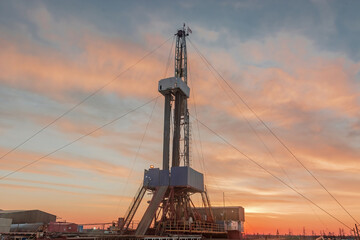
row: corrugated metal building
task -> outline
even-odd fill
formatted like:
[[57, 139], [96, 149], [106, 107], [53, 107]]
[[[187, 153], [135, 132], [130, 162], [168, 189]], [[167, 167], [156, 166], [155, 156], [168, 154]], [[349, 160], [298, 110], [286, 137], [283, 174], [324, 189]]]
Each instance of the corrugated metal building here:
[[10, 228], [12, 221], [12, 219], [0, 218], [0, 233], [8, 233], [10, 232]]
[[56, 220], [56, 216], [39, 210], [1, 210], [0, 213], [0, 218], [12, 219], [12, 224], [37, 223], [44, 223], [55, 222]]
[[[212, 207], [214, 218], [215, 221], [222, 221], [226, 220], [239, 221], [244, 222], [245, 220], [245, 215], [244, 208], [240, 206], [229, 206], [225, 207]], [[206, 210], [203, 208], [196, 208], [196, 209], [203, 218], [206, 214]]]

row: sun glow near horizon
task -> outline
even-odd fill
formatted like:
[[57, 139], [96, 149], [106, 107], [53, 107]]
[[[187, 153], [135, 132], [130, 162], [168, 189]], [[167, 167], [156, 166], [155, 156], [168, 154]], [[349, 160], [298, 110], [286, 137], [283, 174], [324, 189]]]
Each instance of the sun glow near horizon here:
[[[0, 177], [5, 175], [64, 145], [159, 95], [156, 82], [166, 75], [173, 76], [173, 52], [167, 69], [171, 40], [119, 77], [118, 74], [172, 36], [177, 28], [185, 21], [192, 29], [191, 39], [212, 64], [251, 107], [356, 219], [360, 219], [359, 193], [360, 179], [359, 151], [360, 121], [360, 52], [356, 44], [360, 40], [356, 30], [360, 21], [356, 10], [360, 10], [360, 3], [306, 1], [292, 4], [286, 1], [198, 2], [134, 1], [113, 2], [81, 1], [55, 3], [50, 1], [1, 1], [0, 6], [0, 27], [2, 51], [0, 55], [0, 157], [118, 75], [118, 78], [61, 119], [1, 160]], [[50, 156], [0, 181], [1, 192], [0, 205], [2, 209], [38, 209], [52, 213], [64, 219], [80, 223], [113, 221], [124, 214], [143, 177], [143, 170], [150, 166], [159, 167], [162, 159], [163, 99], [155, 101]], [[213, 205], [222, 206], [224, 193], [226, 205], [239, 205], [245, 208], [247, 233], [286, 233], [301, 234], [304, 227], [309, 232], [336, 232], [345, 227], [312, 205], [254, 164], [204, 127], [192, 120], [192, 142], [191, 164], [196, 170], [203, 172]], [[351, 227], [354, 222], [267, 130], [221, 79], [215, 79], [192, 45], [188, 44], [190, 98], [189, 103], [190, 112], [246, 154], [261, 164], [269, 171]]]

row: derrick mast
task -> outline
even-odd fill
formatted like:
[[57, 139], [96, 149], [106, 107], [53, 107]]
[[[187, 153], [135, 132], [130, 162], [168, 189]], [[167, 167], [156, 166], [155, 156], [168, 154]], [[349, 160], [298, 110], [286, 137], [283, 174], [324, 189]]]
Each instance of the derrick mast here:
[[[190, 165], [189, 154], [189, 136], [190, 132], [189, 119], [189, 113], [187, 103], [187, 98], [182, 98], [175, 95], [175, 108], [178, 112], [174, 111], [174, 138], [173, 143], [175, 144], [173, 148], [173, 159], [172, 166], [179, 166], [182, 159], [185, 167]], [[190, 29], [185, 29], [185, 23], [183, 28], [178, 30], [176, 34], [176, 38], [175, 61], [175, 77], [181, 79], [187, 86], [187, 57], [186, 38], [189, 34]], [[180, 132], [183, 132], [183, 138], [181, 143]], [[178, 109], [176, 104], [180, 105]]]
[[[158, 90], [164, 97], [164, 121], [163, 144], [163, 160], [162, 169], [158, 168], [151, 168], [144, 171], [144, 180], [124, 217], [124, 221], [120, 226], [121, 232], [126, 232], [146, 191], [151, 191], [152, 198], [135, 231], [135, 235], [141, 236], [145, 234], [153, 222], [154, 231], [156, 235], [160, 235], [173, 232], [191, 233], [193, 225], [196, 221], [196, 228], [202, 232], [222, 232], [213, 228], [214, 220], [212, 216], [210, 204], [204, 185], [204, 179], [203, 174], [191, 168], [189, 158], [189, 114], [187, 100], [190, 96], [190, 89], [187, 84], [187, 59], [186, 38], [192, 31], [184, 26], [176, 32], [175, 61], [175, 66], [174, 76], [160, 80], [158, 84]], [[201, 194], [204, 206], [206, 206], [208, 211], [206, 219], [202, 219], [190, 197], [190, 196], [196, 193]], [[172, 140], [170, 132], [172, 126], [173, 132]], [[204, 227], [210, 225], [211, 229]]]

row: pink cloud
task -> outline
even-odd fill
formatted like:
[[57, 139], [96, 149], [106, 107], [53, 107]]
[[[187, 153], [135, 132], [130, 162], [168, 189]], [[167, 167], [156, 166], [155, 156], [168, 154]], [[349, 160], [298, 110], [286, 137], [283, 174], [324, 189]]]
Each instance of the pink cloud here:
[[[92, 92], [111, 80], [115, 78], [117, 74], [137, 61], [149, 51], [138, 44], [127, 42], [121, 39], [111, 39], [104, 37], [95, 35], [95, 33], [87, 33], [81, 38], [77, 40], [76, 45], [80, 48], [81, 54], [73, 56], [66, 56], [57, 50], [40, 46], [36, 43], [29, 40], [11, 37], [1, 38], [0, 42], [4, 47], [4, 51], [0, 58], [2, 77], [2, 82], [11, 86], [21, 88], [32, 90], [51, 96], [60, 97], [66, 91], [70, 91], [79, 90], [88, 92]], [[157, 55], [152, 55], [122, 76], [108, 87], [104, 90], [107, 92], [115, 92], [122, 96], [142, 97], [146, 98], [156, 95], [156, 83], [162, 76], [166, 61]], [[148, 89], [154, 89], [154, 91], [148, 91]]]
[[[266, 122], [272, 124], [298, 156], [309, 166], [321, 175], [346, 205], [354, 208], [356, 216], [360, 214], [358, 209], [345, 198], [357, 190], [358, 179], [348, 180], [345, 175], [357, 176], [360, 170], [356, 168], [359, 155], [357, 149], [337, 139], [332, 141], [327, 135], [320, 135], [327, 122], [327, 117], [313, 120], [309, 115], [329, 111], [341, 120], [346, 120], [359, 117], [358, 86], [354, 80], [360, 69], [360, 64], [347, 59], [339, 54], [321, 52], [308, 40], [302, 37], [281, 34], [258, 42], [251, 41], [238, 44], [234, 55], [220, 48], [208, 55], [214, 65], [262, 118]], [[56, 45], [65, 39], [72, 46], [71, 53], [39, 44], [31, 39], [21, 39], [15, 35], [5, 35], [0, 38], [0, 44], [4, 47], [0, 56], [0, 68], [2, 84], [35, 92], [55, 98], [64, 100], [65, 93], [75, 91], [90, 93], [112, 79], [118, 72], [141, 58], [150, 48], [120, 38], [105, 36], [91, 27], [74, 34], [74, 28], [60, 34], [48, 29], [53, 20], [44, 8], [29, 14], [42, 31], [42, 37]], [[248, 221], [263, 222], [265, 232], [272, 219], [280, 219], [279, 214], [285, 203], [289, 209], [304, 209], [307, 205], [290, 191], [231, 149], [215, 140], [207, 133], [203, 134], [204, 148], [208, 178], [214, 204], [221, 205], [221, 191], [217, 190], [217, 185], [224, 191], [237, 191], [234, 202], [253, 210]], [[237, 108], [227, 96], [198, 57], [190, 56], [192, 90], [196, 95], [199, 116], [233, 143], [270, 169], [285, 178], [278, 166], [262, 149], [258, 141], [242, 120]], [[122, 97], [149, 98], [157, 94], [156, 88], [157, 82], [163, 75], [168, 49], [157, 54], [152, 55], [105, 89], [104, 93], [115, 93]], [[104, 178], [110, 177], [122, 181], [130, 169], [98, 159], [86, 158], [71, 159], [63, 157], [49, 157], [33, 167], [23, 170], [28, 173], [67, 178], [73, 175], [60, 170], [62, 168], [88, 171]], [[239, 103], [245, 116], [254, 124], [281, 164], [300, 172], [291, 177], [322, 204], [328, 202], [328, 197], [320, 191], [293, 161], [255, 121], [254, 116]], [[61, 215], [70, 216], [77, 221], [105, 219], [112, 214], [108, 202], [114, 206], [117, 196], [99, 196], [92, 202], [84, 204], [85, 197], [81, 196], [73, 204], [80, 209], [76, 212], [83, 215], [90, 206], [94, 211], [85, 215], [88, 219], [74, 216], [74, 206], [69, 207], [72, 201], [65, 197], [61, 198], [65, 203], [58, 210]], [[118, 141], [98, 144], [105, 149], [115, 150], [132, 159], [136, 150], [135, 141], [141, 138], [141, 131], [126, 133], [115, 133], [111, 130], [104, 129], [95, 136], [112, 137]], [[3, 170], [10, 171], [40, 156], [36, 153], [16, 152], [3, 162]], [[57, 124], [57, 131], [73, 134], [83, 134], [96, 125], [64, 120]], [[162, 157], [148, 152], [157, 153], [161, 150], [161, 131], [153, 131], [150, 140], [160, 148], [150, 147], [138, 157], [159, 163]], [[5, 188], [40, 192], [49, 191], [48, 187], [20, 186], [16, 184], [3, 184]], [[297, 127], [301, 122], [319, 134], [311, 137], [299, 135]], [[343, 171], [336, 174], [343, 177], [341, 181], [329, 178], [333, 170], [339, 168]], [[293, 221], [293, 217], [288, 216], [278, 221], [284, 231], [284, 222]], [[243, 59], [235, 55], [247, 57], [251, 64], [242, 65]], [[297, 212], [296, 219], [306, 221], [308, 215], [304, 216]], [[5, 200], [9, 207], [18, 207], [21, 203], [11, 205], [10, 200]], [[35, 119], [39, 123], [49, 122], [47, 118]], [[154, 40], [156, 45], [165, 40], [160, 37]], [[256, 216], [256, 211], [263, 212], [262, 217]], [[43, 205], [51, 210], [51, 204]], [[238, 99], [230, 93], [238, 104]], [[118, 140], [121, 135], [126, 140]], [[230, 91], [220, 80], [223, 87]], [[75, 189], [79, 186], [67, 186]], [[260, 205], [264, 207], [255, 209]]]
[[[35, 163], [33, 166], [22, 169], [21, 172], [40, 174], [52, 176], [68, 177], [73, 175], [65, 171], [59, 170], [59, 167], [64, 167], [74, 169], [78, 169], [90, 171], [104, 176], [110, 176], [120, 178], [127, 176], [128, 169], [119, 165], [118, 165], [100, 160], [81, 157], [77, 157], [76, 160], [64, 157], [49, 156]], [[42, 154], [23, 151], [19, 151], [19, 150], [8, 155], [2, 165], [3, 166], [2, 170], [13, 171], [20, 167], [32, 162], [38, 159], [43, 156]], [[0, 153], [3, 154], [9, 150], [3, 148]]]

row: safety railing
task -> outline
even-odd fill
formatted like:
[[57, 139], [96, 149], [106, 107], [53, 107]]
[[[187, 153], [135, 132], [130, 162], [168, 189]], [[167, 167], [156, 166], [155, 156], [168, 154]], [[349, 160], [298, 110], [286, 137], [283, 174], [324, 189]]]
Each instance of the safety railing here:
[[137, 227], [139, 223], [139, 220], [132, 220], [128, 226], [129, 229], [135, 230]]
[[197, 221], [193, 222], [185, 221], [178, 221], [176, 222], [167, 222], [163, 223], [165, 226], [165, 231], [168, 232], [182, 232], [201, 233], [225, 233], [224, 226], [219, 224], [209, 222]]

